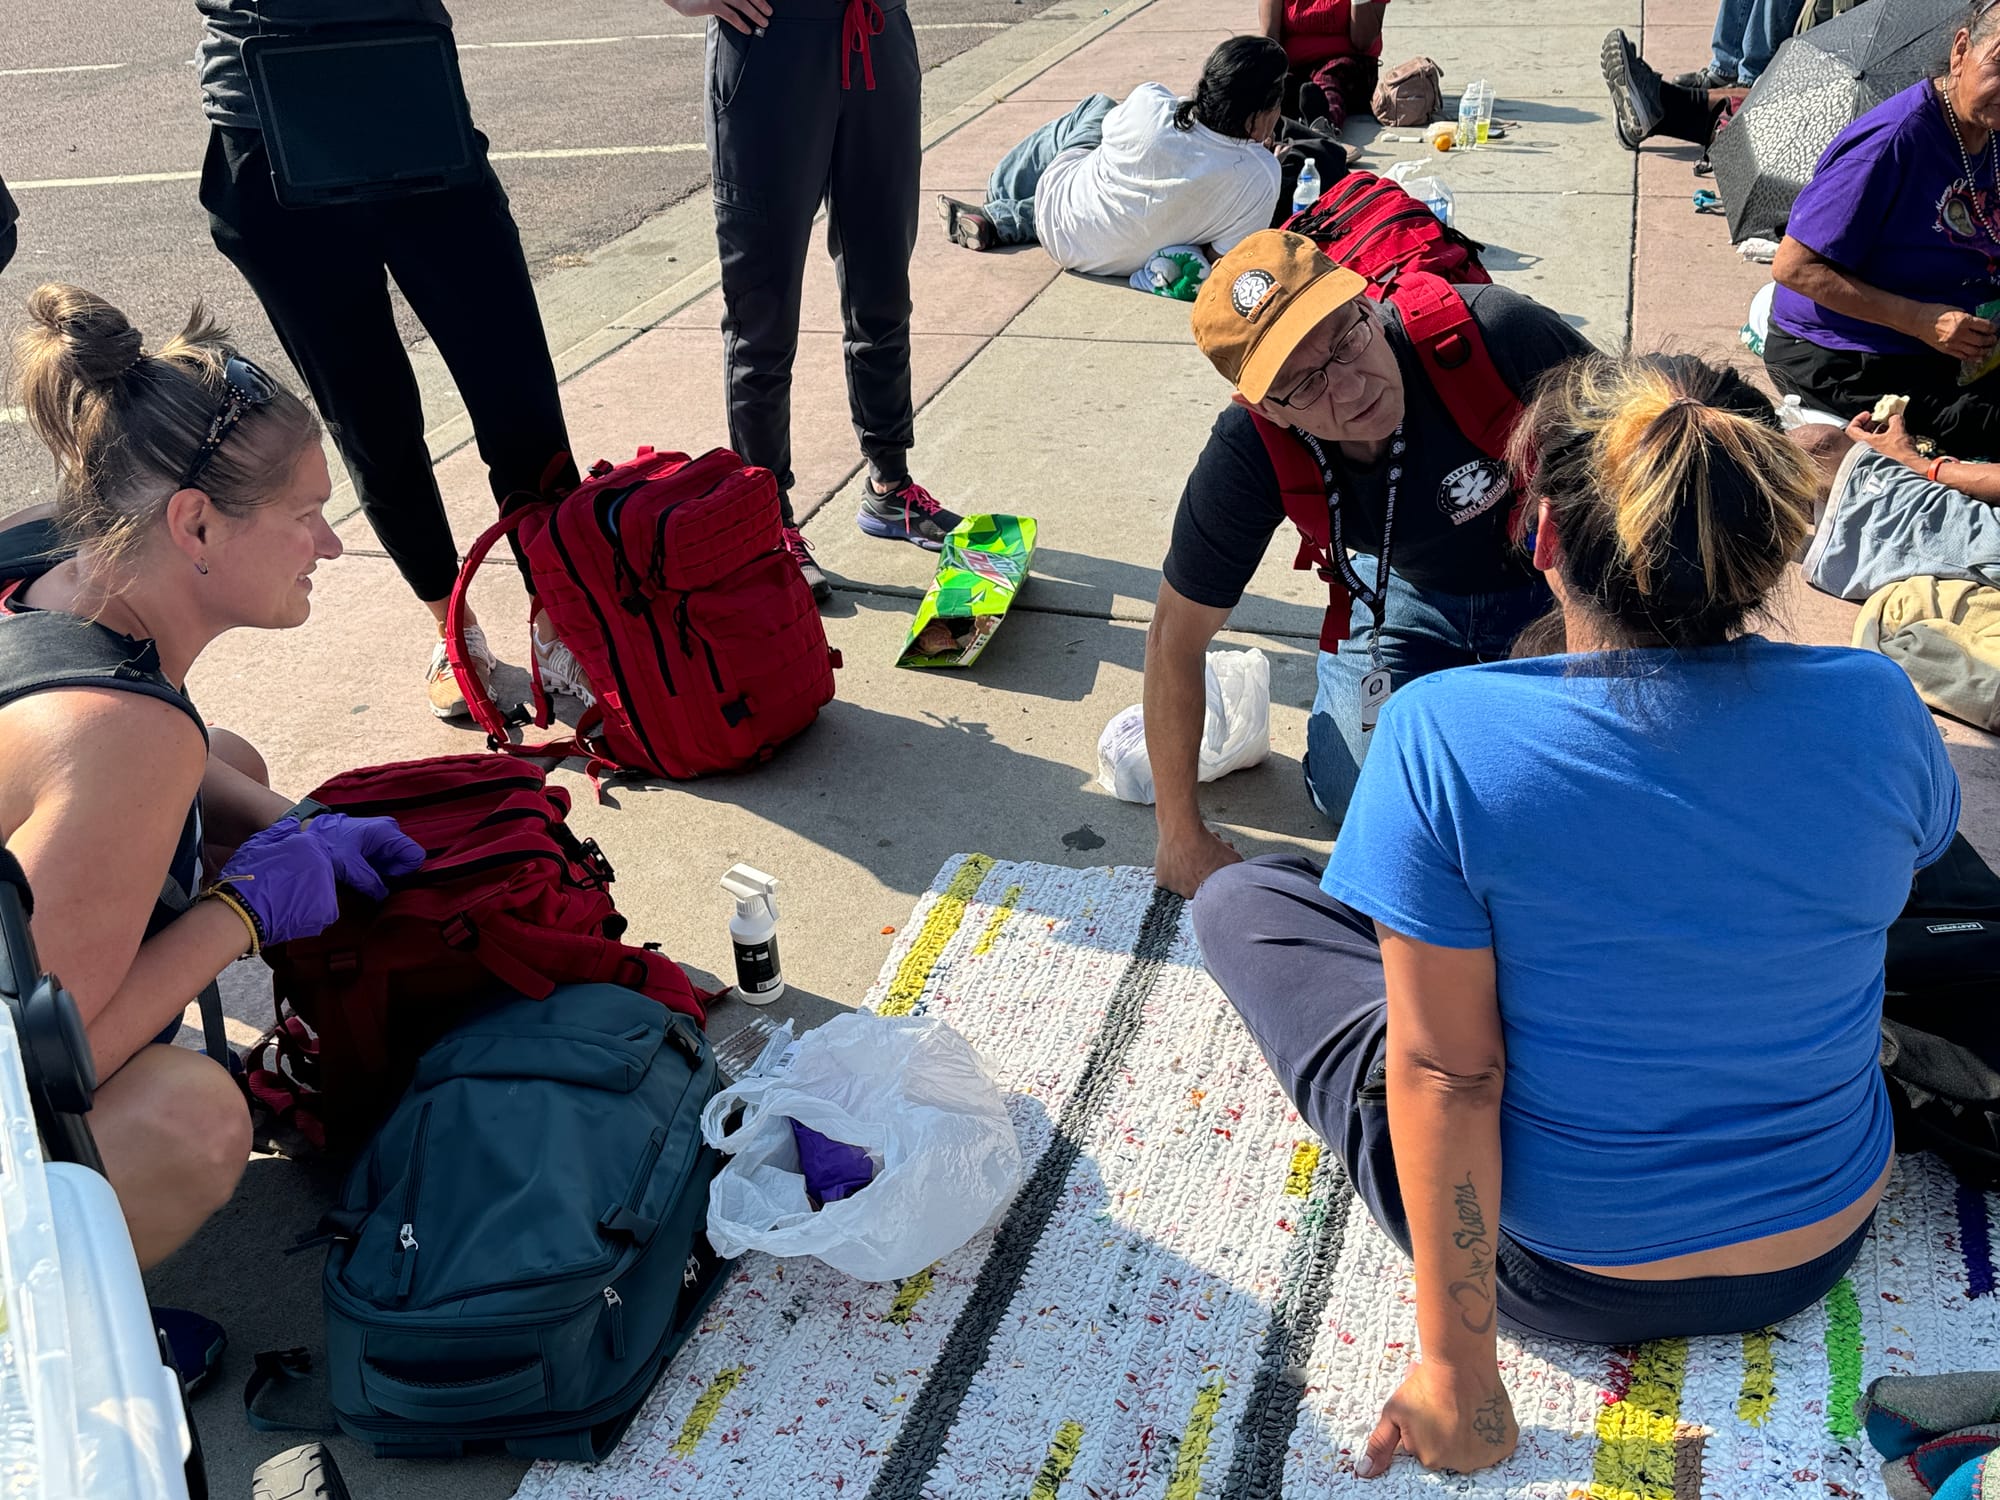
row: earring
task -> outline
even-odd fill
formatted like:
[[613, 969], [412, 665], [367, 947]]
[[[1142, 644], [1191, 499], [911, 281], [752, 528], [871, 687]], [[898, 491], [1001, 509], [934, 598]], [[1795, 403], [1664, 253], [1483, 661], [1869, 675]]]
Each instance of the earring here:
[[205, 560], [197, 560], [195, 564], [198, 573], [203, 576], [207, 576], [209, 572], [209, 567]]

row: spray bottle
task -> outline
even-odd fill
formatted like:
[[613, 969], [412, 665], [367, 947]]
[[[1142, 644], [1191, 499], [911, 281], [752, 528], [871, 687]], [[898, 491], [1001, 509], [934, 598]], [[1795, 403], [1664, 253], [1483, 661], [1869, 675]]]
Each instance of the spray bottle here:
[[722, 888], [736, 900], [736, 913], [729, 924], [734, 953], [737, 982], [735, 993], [748, 1003], [761, 1006], [779, 998], [784, 991], [776, 932], [775, 894], [779, 884], [778, 879], [743, 863], [734, 866], [722, 877]]

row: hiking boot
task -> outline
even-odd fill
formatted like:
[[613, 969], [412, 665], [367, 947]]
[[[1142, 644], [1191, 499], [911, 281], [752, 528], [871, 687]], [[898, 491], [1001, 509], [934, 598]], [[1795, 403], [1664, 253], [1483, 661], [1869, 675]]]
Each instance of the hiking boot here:
[[812, 556], [811, 549], [797, 526], [783, 526], [782, 531], [784, 547], [798, 565], [801, 573], [811, 590], [816, 603], [825, 603], [831, 599], [833, 591], [832, 586]]
[[[464, 695], [460, 690], [451, 667], [446, 642], [441, 638], [435, 643], [427, 672], [427, 691], [431, 712], [441, 720], [468, 716], [470, 711]], [[472, 625], [465, 628], [467, 651], [482, 682], [490, 689], [491, 673], [498, 665], [479, 626]]]
[[906, 477], [898, 488], [886, 495], [876, 491], [871, 481], [865, 499], [857, 514], [857, 523], [864, 534], [875, 538], [906, 541], [932, 551], [941, 551], [945, 537], [961, 523], [961, 517], [944, 509], [922, 486]]
[[944, 222], [948, 239], [963, 247], [975, 251], [991, 250], [997, 242], [997, 235], [991, 220], [986, 216], [982, 208], [940, 194], [937, 199], [938, 212]]
[[1630, 150], [1638, 150], [1640, 143], [1657, 130], [1664, 114], [1660, 90], [1661, 76], [1641, 58], [1624, 31], [1615, 29], [1606, 37], [1601, 50], [1601, 70], [1610, 92], [1618, 138]]
[[552, 637], [545, 639], [539, 630], [531, 630], [531, 643], [536, 669], [546, 694], [572, 697], [586, 710], [595, 704], [595, 696], [589, 686], [587, 676], [571, 650], [559, 639]]
[[1712, 62], [1698, 70], [1677, 75], [1670, 80], [1676, 86], [1697, 92], [1730, 90], [1746, 86], [1741, 84], [1734, 69], [1726, 72]]

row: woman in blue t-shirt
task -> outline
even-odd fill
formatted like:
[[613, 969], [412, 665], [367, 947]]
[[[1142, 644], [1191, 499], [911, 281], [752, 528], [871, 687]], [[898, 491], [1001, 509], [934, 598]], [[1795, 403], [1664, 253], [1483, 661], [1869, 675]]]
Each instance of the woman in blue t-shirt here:
[[1993, 354], [1997, 325], [1980, 313], [2000, 292], [2000, 2], [1976, 0], [1950, 41], [1948, 72], [1899, 92], [1842, 129], [1796, 201], [1773, 267], [1776, 291], [1764, 359], [1777, 386], [1846, 420], [1890, 394], [1909, 397], [1908, 426], [1946, 453], [1966, 459], [2000, 458], [2000, 384], [1989, 375], [1967, 388], [1958, 384], [1962, 366]]
[[1387, 1406], [1357, 1472], [1381, 1473], [1400, 1444], [1428, 1466], [1477, 1469], [1513, 1451], [1516, 1422], [1495, 1361], [1496, 1320], [1544, 1336], [1612, 1343], [1750, 1329], [1781, 1320], [1820, 1299], [1855, 1258], [1891, 1169], [1892, 1126], [1878, 1059], [1885, 934], [1919, 869], [1945, 849], [1959, 817], [1958, 782], [1930, 716], [1893, 662], [1859, 651], [1780, 644], [1747, 632], [1810, 528], [1815, 480], [1757, 390], [1694, 357], [1589, 357], [1554, 371], [1517, 430], [1515, 462], [1536, 502], [1533, 556], [1559, 602], [1556, 654], [1456, 669], [1401, 687], [1387, 705], [1328, 869], [1281, 857], [1224, 867], [1201, 887], [1192, 913], [1206, 962], [1307, 1121], [1335, 1147], [1375, 1220], [1414, 1257], [1422, 1359]]

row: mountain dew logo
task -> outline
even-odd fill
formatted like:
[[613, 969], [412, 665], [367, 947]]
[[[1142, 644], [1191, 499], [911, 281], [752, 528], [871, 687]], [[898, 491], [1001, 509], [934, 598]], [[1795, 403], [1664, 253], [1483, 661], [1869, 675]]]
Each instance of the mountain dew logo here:
[[958, 617], [1004, 612], [1029, 571], [1037, 528], [1033, 518], [998, 515], [970, 516], [947, 540], [938, 575], [938, 615]]

